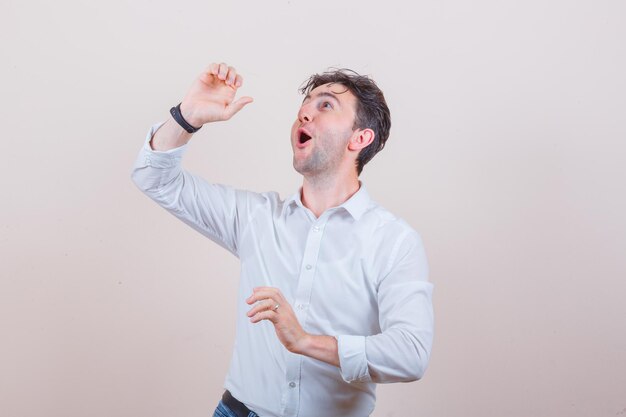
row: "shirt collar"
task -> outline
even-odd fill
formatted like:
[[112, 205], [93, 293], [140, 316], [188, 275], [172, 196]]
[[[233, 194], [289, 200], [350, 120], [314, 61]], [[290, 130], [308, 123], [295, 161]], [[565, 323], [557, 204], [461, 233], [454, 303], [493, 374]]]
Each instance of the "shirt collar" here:
[[292, 195], [284, 201], [282, 212], [283, 217], [284, 216], [287, 209], [293, 206], [293, 205], [297, 205], [302, 206], [301, 199], [300, 200], [301, 187], [300, 190]]
[[359, 220], [361, 217], [367, 210], [371, 203], [371, 199], [364, 184], [359, 181], [360, 187], [356, 193], [340, 206], [350, 213], [355, 220]]
[[[360, 187], [359, 190], [346, 201], [339, 206], [347, 211], [355, 220], [359, 220], [363, 214], [367, 211], [371, 201], [371, 199], [364, 184], [359, 180]], [[296, 205], [302, 208], [305, 208], [301, 200], [302, 186], [298, 191], [285, 200], [283, 207], [282, 214], [284, 215], [287, 208]]]

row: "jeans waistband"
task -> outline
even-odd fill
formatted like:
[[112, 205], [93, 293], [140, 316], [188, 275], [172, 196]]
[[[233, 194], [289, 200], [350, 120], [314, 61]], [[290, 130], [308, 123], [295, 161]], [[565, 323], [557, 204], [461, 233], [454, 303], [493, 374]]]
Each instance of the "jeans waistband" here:
[[[227, 389], [222, 396], [222, 403], [232, 410], [238, 417], [249, 417], [250, 413], [254, 413], [241, 402], [234, 397], [232, 395]], [[256, 416], [256, 413], [252, 414]]]

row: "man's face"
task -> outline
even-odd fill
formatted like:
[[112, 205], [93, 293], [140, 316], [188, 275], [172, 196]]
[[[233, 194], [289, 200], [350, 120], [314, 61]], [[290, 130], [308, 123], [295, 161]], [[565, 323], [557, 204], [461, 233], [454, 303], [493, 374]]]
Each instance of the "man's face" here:
[[299, 111], [298, 116], [292, 127], [291, 140], [293, 151], [293, 165], [296, 170], [303, 175], [315, 175], [332, 171], [337, 168], [346, 156], [348, 142], [354, 131], [353, 128], [356, 115], [357, 98], [344, 85], [334, 83], [321, 85], [311, 91], [305, 98]]

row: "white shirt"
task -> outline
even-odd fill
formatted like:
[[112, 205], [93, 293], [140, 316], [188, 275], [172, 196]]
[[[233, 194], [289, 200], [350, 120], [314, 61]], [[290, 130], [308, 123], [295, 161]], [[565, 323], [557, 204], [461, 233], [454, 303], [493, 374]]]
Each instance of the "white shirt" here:
[[[432, 286], [427, 280], [427, 262], [421, 238], [409, 225], [371, 200], [364, 186], [342, 205], [327, 210], [318, 218], [301, 203], [300, 192], [283, 201], [276, 192], [256, 193], [209, 183], [181, 169], [181, 158], [187, 145], [161, 153], [150, 149], [149, 141], [160, 124], [151, 128], [136, 162], [132, 177], [137, 186], [152, 199], [183, 221], [239, 258], [242, 265], [238, 292], [236, 340], [229, 371], [224, 386], [238, 399], [261, 416], [302, 417], [365, 417], [373, 411], [375, 403], [375, 383], [404, 382], [417, 380], [423, 376], [429, 359], [433, 337]], [[245, 301], [257, 286], [278, 287], [292, 306], [303, 329], [308, 333], [336, 336], [341, 368], [304, 356], [291, 353], [279, 342], [271, 322], [250, 323], [246, 313], [250, 307]]]

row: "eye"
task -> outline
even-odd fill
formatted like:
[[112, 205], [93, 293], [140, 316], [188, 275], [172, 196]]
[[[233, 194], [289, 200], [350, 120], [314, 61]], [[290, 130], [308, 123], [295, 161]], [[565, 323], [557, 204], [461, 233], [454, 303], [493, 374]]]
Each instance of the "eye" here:
[[321, 108], [326, 109], [331, 109], [333, 108], [332, 104], [328, 101], [323, 101], [320, 106]]

